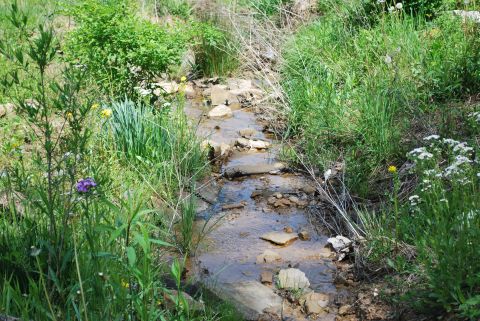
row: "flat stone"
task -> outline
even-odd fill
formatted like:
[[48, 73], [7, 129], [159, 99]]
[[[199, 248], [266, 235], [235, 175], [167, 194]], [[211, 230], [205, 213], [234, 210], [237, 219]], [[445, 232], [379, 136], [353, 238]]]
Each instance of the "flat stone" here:
[[233, 111], [228, 106], [224, 105], [218, 105], [218, 106], [209, 111], [208, 116], [209, 118], [214, 119], [220, 119], [229, 118], [233, 117]]
[[298, 239], [298, 236], [294, 234], [290, 233], [286, 233], [282, 231], [283, 232], [270, 232], [263, 235], [260, 238], [267, 241], [280, 245], [286, 245]]
[[262, 254], [261, 254], [256, 257], [256, 264], [273, 263], [281, 260], [281, 256], [277, 253], [271, 250], [266, 249]]
[[265, 149], [269, 148], [271, 144], [268, 142], [260, 140], [256, 140], [243, 138], [238, 138], [236, 142], [237, 145], [242, 147], [249, 148], [261, 149]]
[[302, 232], [298, 233], [299, 238], [304, 241], [307, 241], [311, 239], [310, 234], [309, 235], [308, 231], [300, 231]]
[[269, 173], [273, 171], [282, 171], [287, 167], [281, 163], [275, 163], [273, 164], [249, 164], [233, 166], [229, 167], [224, 170], [224, 176], [228, 178], [232, 178], [252, 175], [256, 175]]
[[238, 203], [226, 204], [222, 206], [222, 210], [226, 210], [239, 209], [245, 207], [246, 204], [244, 202], [240, 202]]
[[257, 320], [260, 315], [266, 310], [271, 311], [277, 314], [280, 314], [282, 309], [282, 298], [274, 292], [271, 288], [264, 285], [257, 281], [246, 281], [243, 282], [227, 284], [223, 284], [219, 294], [231, 302], [242, 315], [248, 320]]
[[248, 90], [248, 89], [252, 88], [253, 84], [251, 79], [246, 79], [229, 78], [226, 82], [229, 89], [233, 90], [238, 89]]
[[278, 277], [278, 282], [279, 288], [283, 289], [294, 290], [299, 290], [308, 288], [310, 285], [310, 283], [305, 274], [305, 273], [298, 269], [293, 268], [284, 269], [280, 270]]
[[228, 105], [233, 103], [238, 102], [238, 100], [235, 95], [231, 94], [226, 88], [226, 86], [220, 85], [216, 85], [211, 88], [210, 94], [211, 100], [213, 106], [222, 105]]
[[327, 243], [331, 245], [333, 249], [337, 252], [339, 252], [347, 248], [349, 248], [352, 243], [352, 241], [344, 236], [338, 235], [338, 236], [327, 239]]
[[308, 314], [327, 314], [328, 312], [329, 296], [325, 294], [320, 293], [316, 293], [312, 291], [304, 295], [299, 299], [300, 303], [304, 305], [305, 309]]
[[272, 284], [273, 282], [273, 273], [270, 271], [263, 271], [260, 276], [260, 280], [262, 284]]
[[350, 314], [352, 310], [352, 306], [347, 304], [348, 305], [343, 305], [339, 308], [338, 313], [341, 316], [345, 315]]
[[246, 129], [241, 129], [239, 132], [240, 136], [241, 136], [245, 138], [250, 138], [256, 135], [257, 133], [257, 131], [255, 129], [251, 128], [244, 128]]

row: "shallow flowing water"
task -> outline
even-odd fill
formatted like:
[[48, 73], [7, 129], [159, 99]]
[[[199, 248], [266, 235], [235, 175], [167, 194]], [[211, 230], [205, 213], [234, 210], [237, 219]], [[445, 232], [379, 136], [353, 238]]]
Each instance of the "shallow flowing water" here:
[[[269, 271], [275, 276], [280, 269], [292, 267], [303, 271], [310, 282], [310, 288], [316, 292], [326, 294], [333, 298], [336, 291], [333, 281], [335, 266], [332, 262], [332, 252], [325, 247], [327, 237], [316, 233], [310, 222], [306, 208], [313, 199], [314, 191], [312, 183], [304, 176], [291, 173], [281, 173], [277, 172], [257, 175], [248, 175], [231, 180], [223, 178], [216, 183], [217, 188], [205, 187], [214, 203], [198, 212], [199, 226], [207, 221], [208, 233], [200, 244], [195, 257], [196, 277], [221, 297], [230, 301], [249, 319], [257, 319], [262, 312], [270, 312], [279, 315], [279, 319], [302, 320], [307, 314], [303, 307], [296, 307], [280, 296], [274, 280], [272, 284], [262, 284], [259, 279], [262, 272]], [[278, 144], [263, 133], [264, 126], [258, 122], [254, 113], [248, 108], [233, 108], [233, 117], [219, 120], [209, 119], [205, 114], [212, 108], [202, 103], [202, 99], [191, 99], [185, 110], [193, 123], [198, 123], [198, 134], [201, 138], [234, 146], [241, 129], [251, 128], [256, 130], [255, 138], [273, 143], [267, 151], [254, 150], [234, 150], [221, 167], [221, 173], [233, 166], [252, 165], [259, 168], [263, 165], [277, 163]], [[276, 245], [259, 237], [271, 231], [281, 232], [285, 229], [291, 233], [308, 232], [310, 240], [298, 239], [283, 246]], [[281, 255], [281, 260], [266, 264], [257, 262], [257, 257], [266, 250], [271, 250]], [[310, 316], [310, 320], [334, 320], [333, 311], [326, 308], [320, 315]], [[280, 199], [292, 199], [300, 203], [277, 207], [275, 202]], [[238, 208], [229, 209], [223, 208], [233, 204]]]

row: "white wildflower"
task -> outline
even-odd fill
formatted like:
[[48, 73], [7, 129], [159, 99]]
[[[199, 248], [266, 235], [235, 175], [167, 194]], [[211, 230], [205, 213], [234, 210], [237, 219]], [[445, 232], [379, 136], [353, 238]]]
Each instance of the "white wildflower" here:
[[387, 65], [392, 63], [392, 59], [393, 60], [391, 56], [387, 54], [384, 59], [384, 61]]
[[389, 13], [392, 13], [395, 9], [395, 7], [391, 6], [388, 8]]
[[332, 170], [330, 169], [329, 168], [326, 172], [325, 170], [324, 177], [325, 182], [329, 180], [328, 179], [331, 177], [332, 173]]
[[422, 138], [426, 141], [436, 140], [440, 139], [440, 136], [438, 135], [434, 135], [436, 134], [432, 135]]
[[404, 5], [400, 2], [395, 5], [396, 9], [401, 10], [402, 10], [403, 6]]
[[454, 146], [460, 143], [460, 142], [453, 139], [447, 138], [448, 139], [443, 139], [443, 143], [444, 143], [453, 147]]
[[459, 152], [467, 154], [468, 153], [473, 152], [473, 148], [468, 146], [466, 142], [462, 142], [454, 146], [453, 151], [455, 152]]
[[415, 206], [419, 203], [420, 203], [421, 200], [419, 196], [417, 195], [413, 195], [409, 197], [410, 204], [411, 206]]

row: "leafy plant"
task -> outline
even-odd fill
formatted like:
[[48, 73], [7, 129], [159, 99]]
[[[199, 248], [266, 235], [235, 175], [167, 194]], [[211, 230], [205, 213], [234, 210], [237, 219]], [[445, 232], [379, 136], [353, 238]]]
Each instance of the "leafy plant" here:
[[103, 92], [119, 97], [125, 94], [136, 95], [135, 88], [143, 81], [149, 81], [160, 73], [168, 71], [170, 67], [179, 63], [182, 53], [185, 49], [188, 36], [174, 28], [160, 27], [150, 22], [137, 17], [130, 1], [126, 0], [119, 1], [109, 0], [105, 1], [93, 0], [87, 0], [71, 8], [71, 12], [77, 24], [76, 29], [69, 35], [65, 52], [68, 59], [84, 66]]

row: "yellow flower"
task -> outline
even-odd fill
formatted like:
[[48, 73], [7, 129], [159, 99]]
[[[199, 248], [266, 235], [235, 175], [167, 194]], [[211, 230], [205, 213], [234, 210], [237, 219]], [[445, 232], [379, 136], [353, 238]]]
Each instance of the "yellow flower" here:
[[129, 283], [122, 279], [121, 282], [122, 287], [127, 288], [129, 288]]
[[101, 117], [104, 118], [110, 118], [112, 114], [112, 110], [108, 108], [109, 109], [103, 109], [100, 114], [101, 114]]
[[397, 167], [393, 165], [390, 165], [388, 168], [388, 172], [392, 173], [392, 174], [397, 172]]
[[96, 103], [92, 105], [91, 108], [91, 109], [95, 110], [99, 108], [101, 106], [97, 103]]
[[66, 115], [67, 120], [71, 121], [72, 119], [73, 121], [73, 114], [71, 112], [67, 112]]
[[186, 76], [182, 76], [180, 80], [182, 81], [180, 82], [186, 82], [187, 81], [187, 77]]
[[20, 147], [20, 143], [15, 142], [15, 143], [12, 144], [12, 149], [16, 149], [16, 148]]

